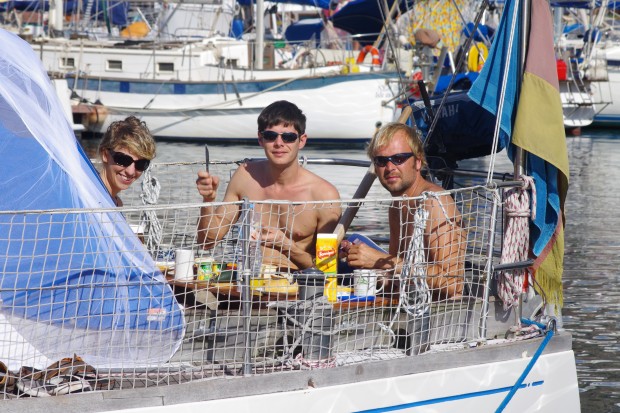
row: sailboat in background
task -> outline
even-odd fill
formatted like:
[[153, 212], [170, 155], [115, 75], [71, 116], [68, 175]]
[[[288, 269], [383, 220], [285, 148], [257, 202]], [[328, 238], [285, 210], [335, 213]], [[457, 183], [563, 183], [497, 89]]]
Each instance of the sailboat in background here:
[[[393, 119], [395, 115], [394, 97], [398, 92], [397, 71], [392, 67], [382, 67], [368, 57], [368, 63], [354, 63], [359, 51], [340, 49], [316, 49], [313, 41], [286, 44], [282, 39], [265, 43], [264, 12], [256, 12], [256, 36], [241, 36], [230, 31], [238, 20], [235, 0], [226, 0], [217, 4], [178, 4], [166, 3], [148, 37], [132, 40], [115, 38], [77, 39], [60, 38], [38, 39], [32, 43], [49, 73], [63, 73], [80, 105], [76, 110], [89, 132], [103, 132], [112, 121], [135, 115], [144, 120], [156, 137], [234, 141], [256, 139], [255, 119], [263, 107], [276, 100], [292, 99], [309, 117], [308, 133], [312, 141], [366, 142], [376, 127]], [[385, 7], [393, 6], [390, 0]], [[259, 2], [258, 11], [264, 6]]]
[[560, 26], [564, 29], [559, 42], [567, 52], [567, 64], [572, 71], [578, 70], [581, 76], [588, 81], [592, 94], [592, 99], [596, 104], [596, 111], [593, 126], [613, 127], [620, 125], [620, 49], [619, 45], [620, 37], [616, 27], [617, 12], [620, 3], [612, 0], [591, 2], [553, 2], [559, 7], [565, 6], [557, 16], [557, 20], [562, 20], [564, 24]]

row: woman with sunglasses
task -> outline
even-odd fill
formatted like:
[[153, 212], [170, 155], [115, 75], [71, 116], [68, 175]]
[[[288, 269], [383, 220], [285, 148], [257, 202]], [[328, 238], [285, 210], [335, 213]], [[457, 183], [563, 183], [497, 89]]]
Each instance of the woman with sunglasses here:
[[102, 161], [102, 167], [100, 175], [116, 206], [123, 206], [122, 202], [118, 195], [122, 191], [128, 189], [141, 175], [149, 166], [156, 153], [155, 141], [145, 123], [134, 116], [130, 116], [124, 120], [113, 122], [106, 131], [99, 145], [98, 154]]

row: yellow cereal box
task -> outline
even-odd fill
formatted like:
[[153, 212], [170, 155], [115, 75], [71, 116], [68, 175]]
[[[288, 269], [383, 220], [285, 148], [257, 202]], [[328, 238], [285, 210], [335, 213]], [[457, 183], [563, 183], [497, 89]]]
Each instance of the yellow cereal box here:
[[338, 243], [337, 236], [336, 234], [326, 233], [317, 233], [316, 252], [316, 268], [327, 274], [337, 274]]

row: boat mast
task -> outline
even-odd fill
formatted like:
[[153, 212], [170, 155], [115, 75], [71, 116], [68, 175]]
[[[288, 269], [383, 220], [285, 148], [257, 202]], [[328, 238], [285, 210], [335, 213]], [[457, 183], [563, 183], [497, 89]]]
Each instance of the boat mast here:
[[[519, 72], [521, 76], [520, 84], [522, 84], [525, 71], [525, 62], [527, 54], [529, 37], [529, 30], [531, 19], [530, 13], [531, 7], [531, 0], [523, 0], [523, 9], [521, 25], [521, 43], [519, 61]], [[516, 180], [525, 173], [525, 168], [526, 154], [523, 148], [515, 145], [514, 174], [514, 179]], [[516, 323], [520, 325], [523, 314], [523, 306], [524, 296], [527, 296], [527, 292], [522, 291], [519, 297], [517, 307], [515, 310], [515, 314], [517, 318]], [[525, 273], [525, 278], [529, 277], [529, 271]]]
[[264, 30], [265, 32], [264, 23], [264, 0], [256, 0], [256, 35], [254, 55], [254, 68], [259, 70], [263, 70], [264, 48]]
[[[527, 55], [530, 20], [531, 20], [530, 13], [530, 6], [531, 0], [523, 0], [523, 15], [524, 17], [521, 22], [522, 27], [520, 40], [521, 44], [519, 60], [519, 72], [521, 76], [521, 82], [522, 82], [525, 69], [525, 59]], [[525, 153], [523, 149], [517, 146], [516, 147], [514, 165], [514, 175], [515, 179], [523, 175], [525, 168]]]
[[53, 0], [50, 2], [49, 17], [49, 36], [54, 37], [57, 33], [60, 35], [64, 29], [63, 24], [63, 17], [64, 19], [63, 9], [64, 7], [63, 0]]

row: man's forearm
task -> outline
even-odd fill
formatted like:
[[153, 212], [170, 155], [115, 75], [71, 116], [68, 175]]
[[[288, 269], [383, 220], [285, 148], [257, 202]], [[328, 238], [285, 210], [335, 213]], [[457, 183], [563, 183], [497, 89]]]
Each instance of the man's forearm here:
[[289, 260], [300, 269], [304, 269], [312, 267], [315, 264], [313, 255], [302, 249], [293, 244], [289, 251]]
[[449, 298], [462, 295], [463, 289], [463, 274], [444, 269], [441, 265], [435, 264], [429, 264], [427, 271], [427, 283], [434, 295], [438, 295], [444, 298]]
[[201, 244], [203, 249], [209, 249], [213, 248], [216, 242], [224, 237], [228, 231], [230, 225], [225, 225], [221, 215], [221, 211], [217, 211], [211, 207], [201, 207], [201, 215], [198, 222], [197, 239], [200, 246]]

